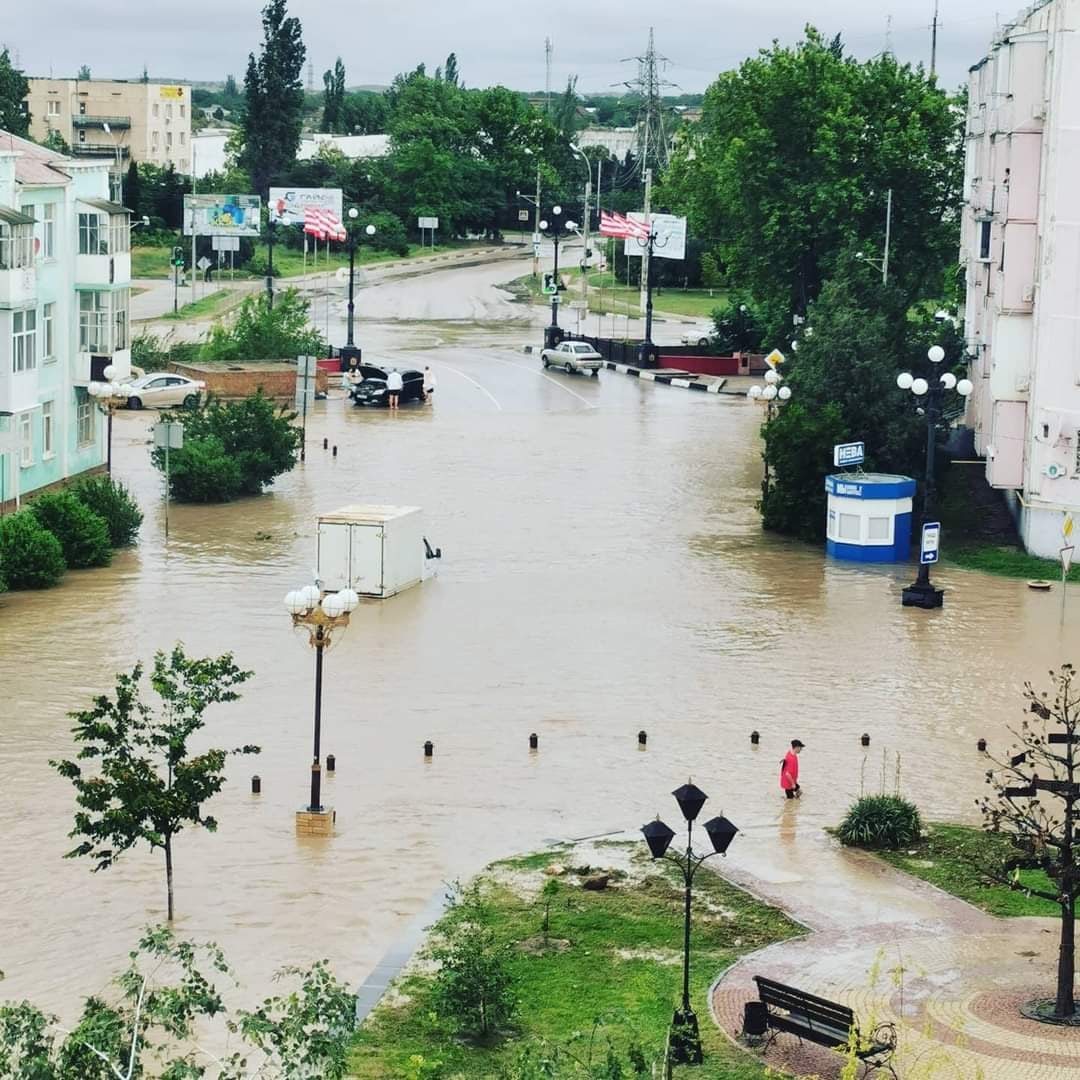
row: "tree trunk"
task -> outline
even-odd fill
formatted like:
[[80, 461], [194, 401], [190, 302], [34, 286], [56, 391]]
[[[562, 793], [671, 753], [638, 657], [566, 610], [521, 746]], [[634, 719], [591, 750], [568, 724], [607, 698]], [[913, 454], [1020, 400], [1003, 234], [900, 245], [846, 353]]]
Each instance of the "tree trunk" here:
[[1075, 919], [1075, 897], [1069, 896], [1068, 901], [1061, 903], [1062, 923], [1059, 953], [1055, 1015], [1059, 1018], [1071, 1017], [1075, 1014], [1074, 985], [1075, 945], [1074, 941]]
[[165, 836], [165, 885], [168, 891], [168, 921], [173, 922], [173, 838], [170, 836]]

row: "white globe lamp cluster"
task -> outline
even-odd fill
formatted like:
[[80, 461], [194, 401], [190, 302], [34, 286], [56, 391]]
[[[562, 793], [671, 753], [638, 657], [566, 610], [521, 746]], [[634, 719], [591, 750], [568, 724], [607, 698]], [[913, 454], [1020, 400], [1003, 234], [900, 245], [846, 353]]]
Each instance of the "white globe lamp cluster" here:
[[772, 402], [778, 400], [783, 403], [791, 399], [792, 393], [791, 388], [782, 384], [782, 378], [775, 370], [771, 369], [764, 374], [765, 387], [757, 385], [751, 387], [748, 392], [748, 397], [755, 401]]
[[[896, 378], [897, 386], [903, 390], [909, 390], [917, 397], [922, 397], [930, 391], [930, 383], [922, 377], [914, 377], [910, 372], [902, 372]], [[946, 390], [955, 390], [961, 397], [966, 398], [972, 394], [974, 387], [972, 382], [966, 378], [958, 380], [952, 372], [945, 372], [939, 378], [941, 386]], [[940, 364], [945, 358], [945, 351], [941, 346], [935, 345], [928, 350], [927, 357], [934, 364]]]
[[110, 364], [103, 369], [104, 382], [90, 382], [87, 387], [87, 393], [104, 405], [111, 399], [126, 399], [134, 393], [134, 389], [130, 384], [117, 382], [116, 378], [117, 372], [116, 368]]
[[290, 614], [298, 618], [309, 617], [319, 612], [333, 621], [355, 610], [359, 603], [359, 596], [355, 590], [347, 589], [325, 594], [315, 585], [309, 585], [300, 589], [290, 591], [284, 598], [285, 607]]

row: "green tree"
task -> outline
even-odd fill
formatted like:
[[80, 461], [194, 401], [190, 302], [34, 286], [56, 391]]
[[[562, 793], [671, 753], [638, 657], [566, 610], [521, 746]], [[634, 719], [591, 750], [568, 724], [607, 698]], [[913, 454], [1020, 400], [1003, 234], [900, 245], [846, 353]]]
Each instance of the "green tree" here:
[[143, 515], [135, 499], [126, 487], [108, 476], [94, 476], [81, 478], [70, 488], [71, 494], [83, 504], [103, 519], [107, 527], [111, 545], [115, 548], [130, 546], [135, 543], [143, 519]]
[[339, 133], [345, 130], [344, 125], [345, 118], [344, 111], [346, 74], [342, 59], [338, 56], [333, 70], [326, 71], [323, 76], [324, 86], [324, 101], [321, 127], [324, 132]]
[[[224, 402], [213, 399], [183, 413], [185, 433], [184, 447], [170, 453], [171, 495], [181, 502], [214, 502], [227, 501], [240, 495], [257, 495], [279, 475], [292, 469], [296, 462], [302, 433], [295, 425], [296, 413], [278, 406], [260, 392], [240, 401]], [[158, 470], [165, 471], [164, 450], [155, 449], [151, 457]]]
[[451, 52], [447, 57], [444, 67], [443, 76], [444, 81], [449, 84], [458, 87], [460, 78], [457, 58], [455, 52]]
[[133, 213], [136, 217], [140, 217], [144, 214], [139, 166], [137, 162], [132, 159], [126, 174], [123, 190], [123, 202]]
[[87, 81], [92, 79], [90, 66], [83, 64], [78, 70], [76, 78], [81, 81]]
[[568, 78], [566, 88], [556, 104], [554, 119], [555, 125], [564, 139], [571, 140], [580, 126], [578, 110], [579, 100], [576, 89], [577, 75]]
[[218, 323], [214, 325], [201, 351], [201, 358], [206, 361], [231, 363], [272, 359], [291, 359], [301, 355], [324, 355], [326, 346], [324, 339], [308, 320], [309, 302], [297, 289], [289, 288], [278, 294], [271, 309], [264, 295], [246, 298], [229, 324]]
[[82, 569], [108, 565], [112, 557], [112, 547], [106, 521], [68, 491], [46, 493], [37, 497], [30, 505], [30, 509], [41, 525], [55, 536], [60, 543], [66, 565], [71, 569]]
[[306, 57], [300, 20], [286, 16], [286, 0], [269, 0], [262, 12], [264, 38], [258, 59], [250, 53], [244, 84], [243, 146], [239, 163], [249, 174], [257, 192], [266, 195], [271, 180], [294, 161], [300, 142], [304, 105], [304, 95], [301, 77]]
[[41, 525], [36, 516], [27, 510], [0, 519], [0, 574], [10, 589], [44, 589], [56, 585], [63, 576], [66, 566], [60, 541]]
[[910, 302], [927, 295], [941, 295], [945, 271], [956, 262], [962, 179], [962, 109], [922, 69], [899, 63], [888, 53], [861, 65], [808, 26], [804, 40], [792, 48], [776, 44], [716, 80], [706, 93], [701, 122], [684, 135], [658, 193], [659, 201], [689, 215], [691, 232], [711, 240], [732, 284], [752, 295], [774, 334], [790, 324], [792, 313], [803, 314], [849, 253], [861, 250], [880, 258], [884, 238], [887, 192], [893, 190], [891, 283]]
[[[337, 1080], [344, 1076], [347, 1050], [355, 1024], [355, 997], [321, 960], [306, 968], [283, 968], [275, 977], [289, 982], [289, 992], [266, 999], [256, 1010], [230, 1009], [217, 983], [236, 979], [217, 945], [180, 941], [167, 926], [148, 928], [129, 957], [128, 967], [112, 981], [112, 990], [86, 998], [77, 1025], [68, 1033], [57, 1027], [57, 1018], [26, 1002], [0, 1005], [0, 1076], [8, 1080], [114, 1080], [118, 1077], [158, 1076], [168, 1080], [191, 1080], [209, 1075], [204, 1061], [215, 1060], [217, 1080], [241, 1080], [254, 1076], [287, 1080], [315, 1077]], [[216, 1020], [220, 1041], [238, 1034], [246, 1048], [221, 1058], [202, 1049], [197, 1041]]]
[[0, 51], [0, 130], [7, 131], [18, 136], [28, 137], [31, 119], [26, 103], [26, 99], [29, 93], [29, 84], [22, 71], [13, 67], [8, 50], [5, 46]]
[[223, 94], [227, 97], [238, 101], [240, 97], [236, 81], [233, 75], [230, 74], [226, 76], [223, 90]]
[[[236, 688], [253, 674], [237, 667], [230, 652], [218, 657], [189, 658], [179, 643], [170, 654], [156, 652], [149, 682], [160, 703], [156, 711], [143, 700], [142, 665], [138, 663], [130, 674], [117, 674], [115, 696], [99, 695], [89, 709], [72, 712], [74, 740], [81, 747], [75, 759], [51, 760], [50, 765], [74, 784], [77, 808], [71, 837], [80, 841], [65, 857], [90, 856], [95, 872], [111, 867], [123, 853], [142, 843], [164, 852], [169, 922], [174, 916], [173, 841], [186, 825], [199, 825], [216, 832], [217, 819], [205, 813], [205, 805], [225, 783], [225, 765], [230, 754], [257, 754], [260, 748], [248, 745], [232, 750], [212, 748], [193, 753], [188, 741], [206, 726], [204, 713], [211, 704], [238, 700]], [[86, 772], [80, 762], [92, 762], [92, 772]]]

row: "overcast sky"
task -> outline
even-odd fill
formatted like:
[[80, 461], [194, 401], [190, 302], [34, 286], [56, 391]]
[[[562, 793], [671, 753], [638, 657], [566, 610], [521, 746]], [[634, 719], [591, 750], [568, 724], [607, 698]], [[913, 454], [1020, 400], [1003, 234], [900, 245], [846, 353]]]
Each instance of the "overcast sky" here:
[[[665, 76], [687, 92], [702, 91], [716, 75], [775, 39], [795, 41], [808, 20], [829, 36], [840, 31], [851, 52], [865, 58], [885, 49], [887, 18], [892, 13], [892, 48], [900, 59], [929, 63], [932, 0], [756, 0], [751, 4], [728, 4], [718, 0], [590, 0], [532, 0], [304, 0], [290, 0], [290, 12], [300, 17], [317, 87], [321, 87], [321, 74], [341, 54], [350, 84], [387, 84], [396, 73], [424, 61], [431, 72], [453, 49], [466, 84], [476, 87], [499, 83], [520, 89], [543, 89], [545, 79], [544, 38], [550, 36], [554, 44], [552, 84], [561, 88], [576, 73], [581, 92], [602, 92], [634, 75], [634, 66], [619, 61], [644, 52], [650, 23], [655, 25], [657, 51], [671, 60]], [[173, 4], [138, 0], [39, 0], [20, 5], [18, 19], [2, 20], [0, 37], [30, 75], [72, 76], [84, 62], [96, 77], [135, 77], [146, 63], [153, 78], [198, 80], [219, 79], [232, 72], [241, 81], [247, 56], [259, 42], [261, 0], [182, 0]], [[940, 0], [939, 71], [946, 85], [959, 85], [968, 67], [982, 58], [995, 27], [995, 3], [1003, 4], [1002, 19], [1014, 17], [1020, 0]]]

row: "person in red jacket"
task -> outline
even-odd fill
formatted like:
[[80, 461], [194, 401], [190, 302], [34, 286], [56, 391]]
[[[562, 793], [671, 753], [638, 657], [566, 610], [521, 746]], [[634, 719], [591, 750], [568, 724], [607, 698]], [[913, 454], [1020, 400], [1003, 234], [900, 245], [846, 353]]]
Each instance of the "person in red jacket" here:
[[798, 782], [799, 770], [799, 763], [798, 756], [805, 745], [798, 739], [792, 739], [791, 747], [782, 762], [780, 780], [780, 785], [788, 799], [793, 799], [801, 797], [801, 788]]

